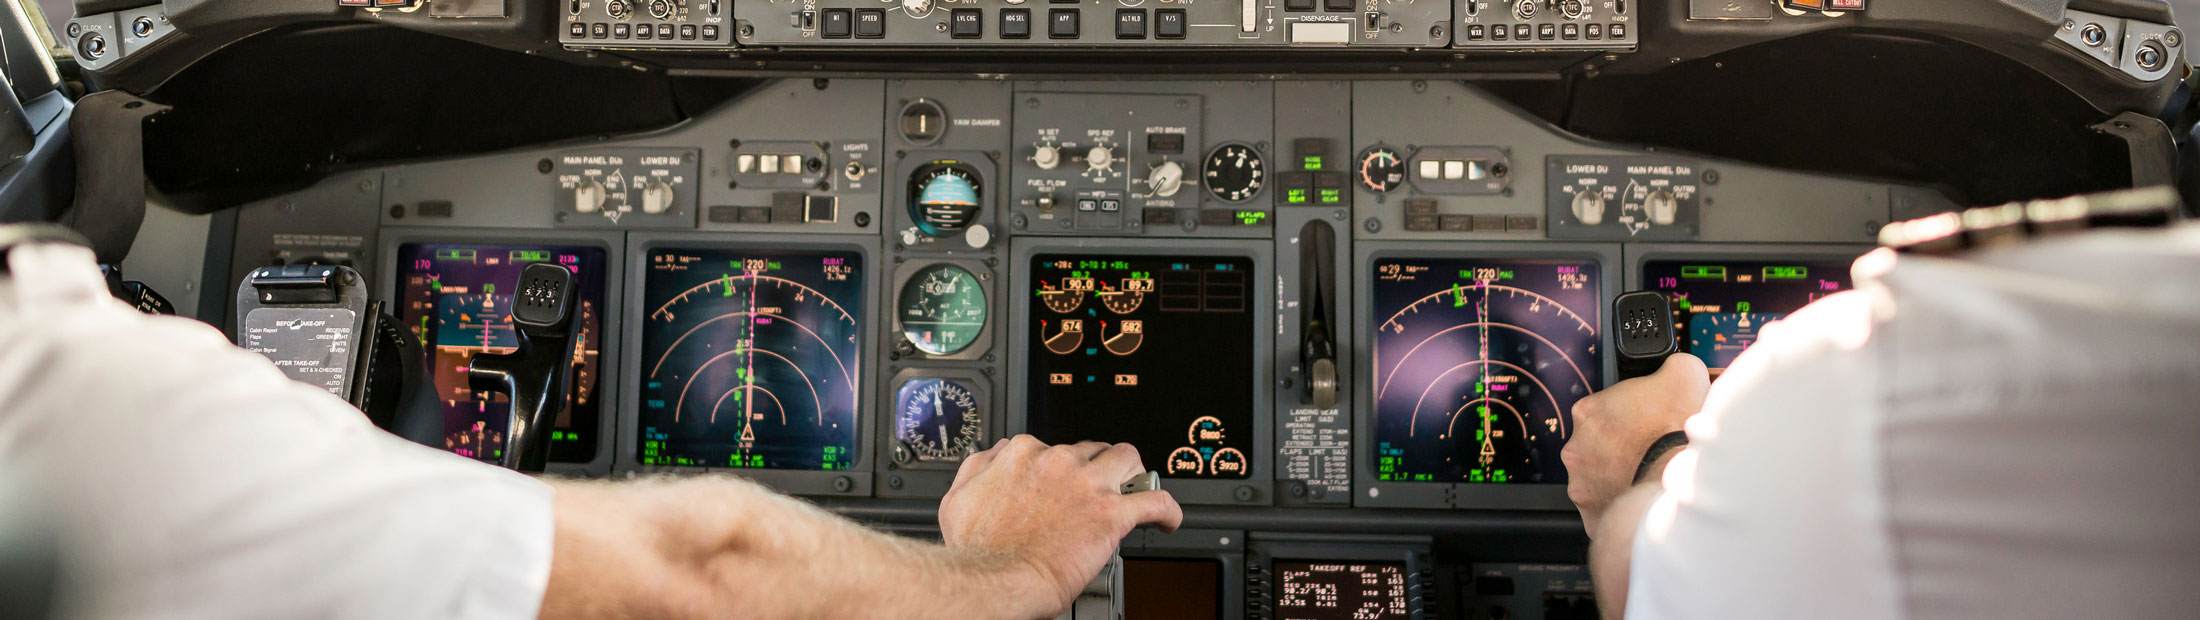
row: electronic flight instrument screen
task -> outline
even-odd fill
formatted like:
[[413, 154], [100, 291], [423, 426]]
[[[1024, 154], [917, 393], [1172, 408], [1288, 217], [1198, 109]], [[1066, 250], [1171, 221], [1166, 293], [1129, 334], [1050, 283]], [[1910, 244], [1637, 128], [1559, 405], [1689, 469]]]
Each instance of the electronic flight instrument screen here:
[[1122, 597], [1124, 620], [1183, 620], [1220, 619], [1223, 615], [1222, 591], [1224, 579], [1222, 566], [1216, 560], [1162, 559], [1124, 559], [1122, 568], [1124, 575]]
[[1409, 618], [1407, 570], [1401, 562], [1311, 562], [1277, 561], [1273, 568], [1278, 582], [1274, 601], [1275, 619], [1280, 620], [1403, 620]]
[[864, 347], [862, 258], [857, 252], [657, 248], [647, 254], [640, 364], [641, 375], [638, 459], [643, 465], [815, 470], [842, 470], [855, 465], [861, 351]]
[[1673, 308], [1678, 349], [1701, 358], [1716, 376], [1722, 373], [1743, 350], [1755, 343], [1763, 326], [1826, 296], [1851, 287], [1847, 260], [1730, 260], [1653, 260], [1645, 262], [1644, 285], [1667, 294]]
[[598, 360], [605, 289], [605, 250], [593, 247], [529, 245], [405, 244], [398, 249], [399, 321], [419, 339], [443, 415], [443, 448], [464, 456], [492, 462], [501, 458], [509, 421], [510, 403], [504, 394], [472, 390], [467, 374], [472, 357], [481, 352], [502, 353], [515, 349], [519, 341], [510, 320], [512, 297], [511, 289], [528, 263], [548, 262], [563, 265], [575, 271], [579, 305], [574, 324], [579, 333], [579, 356], [574, 361], [573, 405], [558, 413], [552, 425], [549, 460], [556, 462], [587, 462], [596, 455], [601, 404], [595, 397], [600, 373]]
[[1415, 482], [1564, 483], [1567, 476], [1558, 456], [1571, 430], [1570, 410], [1575, 402], [1601, 386], [1599, 263], [1585, 259], [1499, 259], [1401, 258], [1377, 260], [1372, 266], [1373, 298], [1374, 465], [1378, 480]]
[[1135, 444], [1149, 469], [1175, 478], [1244, 478], [1250, 476], [1253, 425], [1254, 337], [1250, 259], [1222, 256], [1038, 255], [1032, 261], [1028, 380], [1030, 432], [1051, 444], [1091, 440]]

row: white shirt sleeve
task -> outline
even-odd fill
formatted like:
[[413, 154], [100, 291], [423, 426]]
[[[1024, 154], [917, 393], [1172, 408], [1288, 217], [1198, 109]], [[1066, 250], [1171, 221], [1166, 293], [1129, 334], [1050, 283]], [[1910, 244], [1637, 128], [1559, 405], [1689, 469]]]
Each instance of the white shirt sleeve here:
[[1703, 411], [1686, 424], [1692, 444], [1672, 458], [1662, 480], [1665, 486], [1639, 526], [1633, 548], [1626, 616], [1631, 619], [1706, 619], [1743, 618], [1820, 619], [1899, 618], [1897, 581], [1881, 520], [1879, 460], [1874, 457], [1877, 406], [1871, 355], [1862, 350], [1871, 324], [1869, 292], [1836, 294], [1766, 327], [1758, 343], [1738, 358], [1711, 390]]
[[214, 328], [187, 319], [143, 316], [107, 295], [89, 251], [71, 245], [15, 247], [8, 256], [12, 274], [0, 282], [0, 472], [38, 487], [50, 509], [67, 527], [63, 537], [76, 589], [63, 599], [68, 615], [104, 618], [530, 618], [536, 616], [548, 578], [552, 548], [552, 489], [533, 478], [404, 441], [375, 428], [357, 410], [326, 392], [290, 380], [263, 358], [233, 346]]

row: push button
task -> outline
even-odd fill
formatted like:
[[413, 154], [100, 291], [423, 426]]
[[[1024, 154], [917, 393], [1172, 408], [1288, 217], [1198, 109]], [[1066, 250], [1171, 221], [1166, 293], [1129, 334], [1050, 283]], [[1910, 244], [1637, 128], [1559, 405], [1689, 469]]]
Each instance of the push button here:
[[1323, 0], [1325, 10], [1333, 12], [1349, 12], [1355, 10], [1356, 6], [1356, 0]]
[[1146, 12], [1142, 9], [1118, 9], [1115, 16], [1115, 35], [1117, 39], [1129, 40], [1146, 39]]
[[580, 23], [576, 23], [570, 24], [568, 33], [571, 38], [583, 38], [587, 36], [587, 24]]
[[1031, 37], [1030, 10], [1017, 8], [1019, 9], [1003, 9], [999, 16], [1000, 25], [999, 29], [1001, 38], [1008, 39], [1025, 39]]
[[951, 13], [951, 29], [952, 37], [958, 39], [973, 39], [982, 37], [982, 9], [953, 9]]
[[1519, 24], [1513, 26], [1512, 30], [1514, 39], [1524, 41], [1528, 40], [1532, 37], [1531, 30], [1531, 26], [1527, 24]]
[[[1468, 26], [1466, 32], [1467, 39], [1471, 41], [1477, 41], [1484, 40], [1487, 35], [1487, 31], [1486, 26], [1477, 24]], [[1499, 32], [1504, 31], [1500, 27]]]
[[694, 25], [681, 25], [679, 28], [680, 38], [684, 40], [695, 40], [698, 34], [698, 28]]
[[854, 34], [857, 38], [874, 39], [883, 38], [885, 34], [885, 18], [883, 9], [862, 9], [855, 12]]
[[1185, 9], [1157, 9], [1154, 13], [1154, 30], [1156, 39], [1185, 39], [1187, 32], [1187, 15]]
[[1626, 25], [1616, 23], [1609, 26], [1608, 31], [1612, 39], [1624, 39], [1627, 35]]
[[701, 29], [703, 40], [717, 40], [719, 37], [719, 26], [715, 25], [704, 25]]
[[595, 23], [590, 25], [590, 33], [593, 38], [608, 38], [610, 30], [608, 24], [602, 23]]
[[656, 27], [656, 38], [664, 40], [670, 40], [674, 38], [674, 26], [670, 24], [661, 24]]
[[1589, 24], [1584, 27], [1585, 35], [1587, 39], [1594, 40], [1602, 39], [1604, 31], [1602, 24]]
[[1286, 0], [1285, 9], [1292, 12], [1309, 12], [1314, 10], [1316, 5], [1316, 0]]
[[837, 39], [850, 38], [852, 31], [851, 9], [825, 9], [822, 15], [821, 34], [822, 38]]
[[1557, 30], [1555, 24], [1542, 24], [1537, 26], [1537, 37], [1542, 40], [1551, 40], [1555, 38]]
[[613, 37], [619, 39], [626, 39], [631, 37], [630, 25], [622, 23], [614, 25], [613, 30]]
[[1572, 23], [1568, 23], [1561, 26], [1561, 38], [1568, 40], [1577, 40], [1580, 36], [1580, 25]]
[[1505, 40], [1509, 39], [1509, 28], [1504, 25], [1497, 25], [1490, 28], [1490, 38], [1494, 40]]
[[1080, 12], [1074, 9], [1055, 9], [1050, 11], [1049, 36], [1055, 39], [1077, 39], [1080, 35]]

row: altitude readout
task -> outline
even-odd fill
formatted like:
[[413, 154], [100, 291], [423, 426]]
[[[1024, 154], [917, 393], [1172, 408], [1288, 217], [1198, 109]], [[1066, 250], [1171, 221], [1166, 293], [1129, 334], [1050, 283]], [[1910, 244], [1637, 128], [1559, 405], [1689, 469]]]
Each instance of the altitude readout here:
[[642, 342], [638, 457], [646, 465], [822, 470], [845, 470], [855, 464], [862, 333], [863, 286], [861, 256], [851, 251], [653, 249], [647, 255]]
[[518, 340], [510, 319], [513, 287], [527, 264], [552, 262], [574, 270], [578, 305], [574, 323], [579, 342], [573, 364], [574, 382], [571, 407], [556, 413], [551, 429], [550, 462], [587, 462], [596, 455], [601, 404], [596, 397], [600, 372], [601, 316], [605, 292], [605, 250], [596, 247], [459, 244], [405, 244], [399, 248], [399, 320], [421, 343], [443, 419], [443, 449], [490, 463], [500, 460], [511, 413], [507, 395], [473, 390], [468, 377], [471, 358], [480, 353], [505, 353], [517, 348]]
[[1567, 477], [1558, 455], [1571, 430], [1571, 406], [1599, 386], [1602, 366], [1598, 345], [1600, 307], [1599, 264], [1587, 259], [1380, 259], [1372, 265], [1374, 307], [1375, 471], [1380, 481], [1497, 483], [1564, 483]]
[[943, 263], [925, 267], [904, 283], [898, 295], [898, 317], [903, 337], [917, 349], [931, 355], [955, 354], [970, 346], [986, 325], [988, 303], [978, 277], [962, 267]]
[[1403, 620], [1411, 617], [1408, 593], [1408, 574], [1403, 564], [1398, 562], [1318, 562], [1278, 561], [1273, 565], [1276, 579], [1275, 618], [1279, 620]]
[[1748, 347], [1755, 343], [1763, 327], [1819, 299], [1852, 287], [1846, 261], [1832, 260], [1803, 261], [1759, 260], [1708, 261], [1702, 260], [1653, 260], [1645, 262], [1644, 286], [1667, 294], [1674, 311], [1674, 331], [1678, 348], [1703, 360], [1716, 378]]
[[1091, 440], [1130, 443], [1137, 447], [1148, 469], [1176, 478], [1244, 478], [1250, 476], [1254, 334], [1251, 261], [1243, 257], [1179, 256], [1042, 255], [1032, 258], [1027, 344], [1030, 430], [1050, 444]]
[[982, 431], [983, 396], [972, 382], [956, 379], [921, 377], [904, 382], [897, 391], [893, 420], [894, 438], [893, 458], [900, 463], [957, 463], [977, 450]]

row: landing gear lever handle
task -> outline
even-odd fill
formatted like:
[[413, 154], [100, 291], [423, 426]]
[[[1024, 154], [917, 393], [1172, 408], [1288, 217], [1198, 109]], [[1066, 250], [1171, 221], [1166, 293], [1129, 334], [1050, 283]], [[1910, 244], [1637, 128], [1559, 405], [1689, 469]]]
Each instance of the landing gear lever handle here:
[[477, 354], [470, 363], [469, 382], [473, 390], [506, 393], [512, 405], [501, 465], [527, 474], [544, 471], [550, 435], [544, 427], [560, 412], [569, 407], [577, 332], [571, 328], [576, 303], [574, 273], [566, 267], [545, 263], [527, 265], [519, 277], [511, 305], [511, 322], [518, 338], [518, 348], [507, 354]]
[[1334, 331], [1335, 269], [1335, 231], [1326, 221], [1309, 221], [1300, 231], [1300, 302], [1301, 323], [1300, 368], [1306, 374], [1303, 401], [1321, 410], [1336, 407], [1338, 384]]

